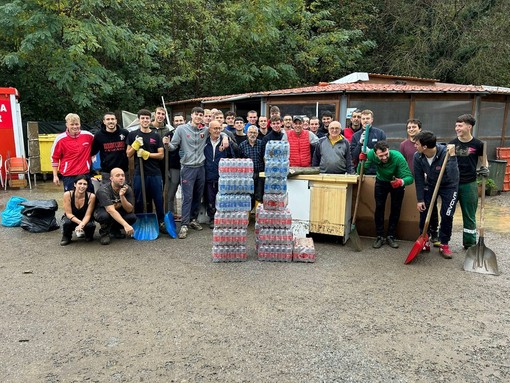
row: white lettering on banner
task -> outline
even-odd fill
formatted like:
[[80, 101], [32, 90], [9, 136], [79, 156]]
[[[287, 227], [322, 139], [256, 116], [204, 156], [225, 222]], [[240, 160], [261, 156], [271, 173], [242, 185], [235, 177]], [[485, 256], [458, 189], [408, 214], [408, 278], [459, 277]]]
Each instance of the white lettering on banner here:
[[7, 108], [5, 104], [1, 104], [0, 107], [0, 112], [7, 112]]
[[2, 121], [2, 116], [0, 114], [0, 124]]

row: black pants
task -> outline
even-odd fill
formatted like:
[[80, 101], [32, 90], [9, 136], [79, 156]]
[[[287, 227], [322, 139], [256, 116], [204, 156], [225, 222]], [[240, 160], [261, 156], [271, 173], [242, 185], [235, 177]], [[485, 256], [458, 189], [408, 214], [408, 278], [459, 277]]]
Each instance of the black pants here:
[[[97, 222], [101, 225], [99, 232], [101, 236], [109, 235], [112, 232], [119, 232], [123, 227], [114, 219], [109, 214], [104, 207], [97, 207], [94, 213], [94, 217]], [[126, 213], [123, 209], [119, 209], [118, 212], [129, 225], [133, 225], [136, 221], [137, 217], [134, 213]]]
[[[72, 237], [72, 234], [75, 229], [78, 225], [70, 220], [65, 216], [63, 218], [62, 226], [62, 230], [63, 236], [70, 238]], [[96, 226], [93, 220], [91, 220], [86, 224], [84, 228], [85, 236], [87, 238], [93, 238]]]
[[391, 196], [391, 203], [389, 221], [388, 225], [387, 236], [395, 237], [396, 230], [399, 220], [405, 191], [405, 187], [393, 188], [390, 182], [383, 181], [376, 179], [374, 191], [374, 196], [376, 205], [375, 210], [375, 215], [376, 235], [379, 236], [384, 237], [384, 221], [386, 200], [389, 193]]

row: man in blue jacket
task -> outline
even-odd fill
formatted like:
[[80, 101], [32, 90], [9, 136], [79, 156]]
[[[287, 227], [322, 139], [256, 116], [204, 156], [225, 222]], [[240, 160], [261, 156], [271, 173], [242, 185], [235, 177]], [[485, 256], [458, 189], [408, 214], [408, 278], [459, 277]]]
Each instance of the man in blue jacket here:
[[[452, 252], [448, 244], [451, 238], [454, 212], [458, 196], [459, 172], [454, 145], [448, 145], [448, 149], [445, 145], [437, 145], [436, 141], [436, 137], [431, 131], [422, 131], [415, 136], [415, 146], [418, 152], [415, 153], [413, 162], [417, 199], [417, 208], [420, 212], [420, 232], [423, 230], [425, 219], [432, 197], [433, 192], [437, 182], [440, 171], [448, 151], [451, 156], [447, 164], [439, 189], [438, 195], [442, 200], [440, 214], [441, 220], [439, 228], [439, 233], [440, 245], [439, 249], [440, 253], [445, 259], [452, 259]], [[424, 251], [430, 251], [430, 240], [424, 246]]]

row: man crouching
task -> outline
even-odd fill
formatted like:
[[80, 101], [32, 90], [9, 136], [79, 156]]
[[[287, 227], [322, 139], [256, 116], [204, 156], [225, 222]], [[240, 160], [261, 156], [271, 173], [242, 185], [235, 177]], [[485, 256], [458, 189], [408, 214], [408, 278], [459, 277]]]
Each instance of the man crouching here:
[[[100, 243], [107, 246], [110, 242], [110, 235], [118, 239], [133, 235], [134, 231], [132, 226], [137, 219], [134, 213], [134, 194], [132, 189], [129, 185], [125, 184], [125, 175], [123, 170], [119, 168], [113, 168], [110, 173], [110, 183], [103, 183], [96, 194], [97, 202], [97, 206], [94, 215], [95, 219], [100, 225]], [[121, 232], [122, 228], [126, 234]]]

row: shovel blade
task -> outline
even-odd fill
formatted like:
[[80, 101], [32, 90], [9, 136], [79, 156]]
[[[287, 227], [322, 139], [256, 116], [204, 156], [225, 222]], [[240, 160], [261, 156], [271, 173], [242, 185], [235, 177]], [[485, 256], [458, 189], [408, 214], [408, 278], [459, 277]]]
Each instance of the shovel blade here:
[[362, 251], [362, 245], [361, 240], [358, 233], [356, 228], [354, 224], [352, 227], [351, 225], [351, 230], [349, 236], [353, 249], [358, 252]]
[[413, 247], [409, 253], [404, 263], [409, 264], [423, 249], [424, 244], [426, 243], [428, 239], [428, 235], [426, 234], [424, 235], [420, 235], [414, 244]]
[[466, 256], [463, 267], [465, 271], [491, 275], [500, 275], [498, 268], [496, 256], [494, 252], [486, 247], [484, 243], [483, 237], [480, 237], [478, 244], [475, 246], [470, 247], [467, 251]]
[[133, 237], [137, 240], [154, 240], [158, 238], [159, 234], [159, 225], [158, 220], [156, 214], [152, 213], [145, 213], [141, 214], [137, 214], [137, 220], [133, 226], [134, 232]]
[[167, 212], [164, 218], [165, 227], [167, 232], [170, 236], [171, 237], [175, 239], [177, 237], [176, 226], [175, 220], [173, 215], [171, 212]]

